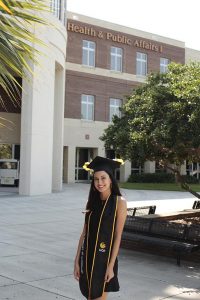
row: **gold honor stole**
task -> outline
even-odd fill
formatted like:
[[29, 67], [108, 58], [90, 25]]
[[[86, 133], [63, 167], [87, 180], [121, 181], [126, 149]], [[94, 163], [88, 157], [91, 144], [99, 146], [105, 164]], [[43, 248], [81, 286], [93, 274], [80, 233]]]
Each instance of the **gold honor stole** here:
[[88, 216], [87, 227], [86, 233], [83, 245], [81, 249], [80, 258], [80, 276], [79, 283], [80, 289], [83, 295], [87, 298], [94, 299], [102, 296], [106, 285], [105, 280], [105, 275], [107, 267], [109, 263], [112, 249], [116, 218], [118, 201], [118, 197], [111, 195], [105, 202], [103, 207], [97, 199], [98, 204], [93, 210], [89, 212]]

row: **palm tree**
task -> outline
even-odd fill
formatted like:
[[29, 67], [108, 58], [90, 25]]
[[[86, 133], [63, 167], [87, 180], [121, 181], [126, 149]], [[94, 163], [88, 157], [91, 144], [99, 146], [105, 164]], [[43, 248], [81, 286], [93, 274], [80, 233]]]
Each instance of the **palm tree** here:
[[[38, 39], [36, 38], [32, 29], [34, 24], [38, 23], [41, 24], [47, 24], [47, 21], [39, 16], [39, 12], [48, 10], [44, 3], [44, 0], [0, 0], [0, 72], [0, 86], [7, 94], [14, 105], [18, 105], [18, 96], [20, 92], [21, 86], [16, 78], [17, 77], [21, 78], [31, 72], [27, 61], [36, 61], [36, 57], [37, 51], [34, 46], [35, 43], [43, 43]], [[0, 96], [0, 101], [4, 101], [1, 98]]]

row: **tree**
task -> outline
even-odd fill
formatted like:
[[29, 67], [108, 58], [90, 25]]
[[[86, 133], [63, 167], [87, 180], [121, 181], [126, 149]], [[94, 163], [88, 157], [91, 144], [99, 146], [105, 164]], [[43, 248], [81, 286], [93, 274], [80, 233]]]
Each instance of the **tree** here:
[[182, 187], [193, 193], [200, 198], [198, 194], [190, 190], [189, 186], [184, 182], [180, 173], [180, 169], [185, 160], [192, 162], [200, 162], [200, 156], [200, 63], [191, 63], [187, 65], [182, 65], [173, 63], [169, 65], [168, 72], [164, 74], [156, 73], [149, 75], [145, 84], [135, 89], [130, 97], [128, 97], [126, 102], [122, 109], [122, 118], [115, 116], [112, 124], [108, 126], [101, 138], [105, 143], [105, 148], [113, 148], [122, 158], [130, 160], [136, 159], [141, 163], [147, 160], [156, 161], [163, 167], [167, 168], [174, 172], [178, 182], [181, 182]]
[[11, 159], [12, 157], [12, 145], [10, 144], [0, 144], [0, 159]]
[[38, 16], [38, 13], [42, 11], [48, 11], [43, 0], [0, 0], [0, 76], [0, 86], [8, 95], [11, 101], [13, 101], [14, 105], [19, 105], [17, 94], [19, 95], [21, 87], [16, 77], [20, 77], [21, 78], [31, 71], [28, 64], [29, 60], [35, 61], [37, 52], [34, 46], [34, 43], [41, 43], [41, 41], [35, 37], [34, 31], [32, 31], [33, 24], [39, 23], [42, 24], [47, 24], [47, 21], [43, 18]]

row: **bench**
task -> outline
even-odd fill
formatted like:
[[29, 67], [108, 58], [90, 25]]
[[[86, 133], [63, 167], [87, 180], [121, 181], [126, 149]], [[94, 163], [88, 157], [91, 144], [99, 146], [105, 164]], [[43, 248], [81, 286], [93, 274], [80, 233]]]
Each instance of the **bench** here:
[[176, 257], [177, 265], [180, 266], [181, 255], [185, 254], [189, 254], [200, 249], [200, 226], [189, 226], [185, 224], [181, 224], [167, 221], [168, 220], [155, 219], [133, 216], [128, 215], [125, 223], [124, 230], [122, 236], [122, 241], [121, 246], [127, 248], [132, 249], [137, 246], [137, 248], [144, 249], [159, 250], [157, 249], [163, 250], [168, 253], [170, 250]]
[[195, 200], [192, 208], [193, 209], [200, 209], [200, 200], [196, 201]]
[[155, 205], [153, 206], [145, 206], [130, 208], [127, 209], [127, 215], [130, 216], [141, 216], [145, 215], [154, 214], [156, 210], [156, 206]]

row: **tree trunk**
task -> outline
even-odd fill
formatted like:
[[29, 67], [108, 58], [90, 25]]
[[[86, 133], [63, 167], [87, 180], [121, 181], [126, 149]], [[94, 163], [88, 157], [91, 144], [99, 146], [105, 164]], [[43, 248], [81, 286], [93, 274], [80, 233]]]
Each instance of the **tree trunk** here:
[[166, 168], [172, 171], [175, 175], [175, 179], [176, 183], [180, 184], [183, 189], [189, 192], [193, 195], [199, 199], [200, 199], [200, 194], [199, 194], [191, 189], [189, 185], [184, 181], [182, 176], [180, 172], [180, 166], [176, 166], [176, 168], [173, 168], [162, 161], [160, 164], [161, 166]]
[[196, 192], [192, 190], [188, 184], [184, 181], [182, 175], [181, 177], [180, 171], [177, 170], [175, 173], [175, 177], [176, 177], [178, 183], [180, 183], [181, 187], [192, 194], [199, 199], [200, 199], [200, 195]]

